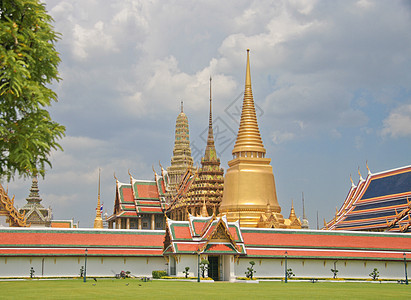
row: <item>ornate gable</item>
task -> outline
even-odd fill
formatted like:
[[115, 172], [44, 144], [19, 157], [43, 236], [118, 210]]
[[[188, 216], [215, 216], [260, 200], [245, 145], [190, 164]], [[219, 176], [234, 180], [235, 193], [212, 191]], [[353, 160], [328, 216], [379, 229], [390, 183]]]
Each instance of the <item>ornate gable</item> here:
[[7, 218], [7, 222], [9, 223], [10, 227], [25, 227], [27, 226], [25, 218], [25, 214], [21, 214], [14, 206], [14, 196], [11, 200], [8, 196], [2, 185], [0, 183], [0, 216], [4, 214]]

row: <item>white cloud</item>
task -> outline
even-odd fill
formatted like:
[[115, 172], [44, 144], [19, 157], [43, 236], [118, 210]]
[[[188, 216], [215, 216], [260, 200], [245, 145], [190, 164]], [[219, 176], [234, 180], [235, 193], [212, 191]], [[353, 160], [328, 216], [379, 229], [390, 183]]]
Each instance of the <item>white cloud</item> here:
[[272, 136], [272, 140], [274, 143], [275, 144], [281, 144], [292, 140], [296, 137], [294, 133], [290, 132], [285, 132], [275, 131]]
[[78, 24], [75, 25], [73, 29], [73, 37], [74, 41], [73, 46], [73, 52], [76, 57], [81, 60], [87, 59], [92, 51], [94, 56], [95, 55], [100, 52], [118, 52], [119, 50], [116, 45], [112, 37], [113, 36], [108, 35], [106, 27], [103, 21], [99, 21], [94, 24], [92, 28], [85, 28]]
[[409, 105], [404, 105], [399, 107], [392, 111], [388, 117], [383, 121], [383, 128], [381, 132], [383, 136], [389, 136], [395, 138], [411, 136], [411, 104], [407, 104]]

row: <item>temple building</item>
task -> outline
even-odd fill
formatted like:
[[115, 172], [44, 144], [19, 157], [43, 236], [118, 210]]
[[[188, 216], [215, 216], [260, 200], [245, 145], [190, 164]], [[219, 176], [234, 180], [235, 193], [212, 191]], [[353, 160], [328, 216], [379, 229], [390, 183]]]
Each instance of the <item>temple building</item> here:
[[226, 215], [228, 222], [239, 220], [241, 227], [290, 228], [301, 228], [301, 222], [296, 218], [292, 208], [290, 215], [290, 219], [286, 222], [281, 212], [281, 208], [277, 199], [275, 183], [272, 167], [270, 164], [271, 159], [265, 157], [266, 153], [259, 131], [253, 97], [251, 83], [249, 51], [247, 49], [247, 57], [245, 89], [240, 124], [237, 137], [236, 142], [232, 151], [233, 159], [228, 162], [229, 168], [226, 173], [224, 185], [223, 198], [219, 210], [221, 215]]
[[201, 216], [206, 217], [218, 214], [218, 208], [222, 198], [224, 179], [224, 171], [220, 166], [220, 160], [217, 156], [214, 140], [212, 118], [211, 77], [210, 79], [210, 102], [209, 121], [207, 143], [204, 155], [201, 160], [201, 167], [193, 174], [187, 170], [182, 180], [176, 195], [167, 210], [169, 217], [174, 220], [188, 220], [188, 214], [195, 216]]
[[154, 180], [135, 180], [129, 172], [130, 179], [130, 183], [120, 183], [116, 177], [116, 193], [113, 214], [107, 218], [108, 227], [113, 229], [146, 229], [157, 230], [164, 229], [165, 224], [164, 219], [165, 200], [167, 176], [166, 172], [162, 168], [162, 177], [154, 172]]
[[52, 219], [52, 212], [51, 208], [45, 208], [41, 203], [42, 199], [39, 194], [38, 181], [37, 176], [32, 177], [32, 184], [29, 196], [26, 200], [27, 202], [22, 208], [18, 209], [21, 214], [25, 214], [25, 219], [27, 224], [28, 224], [32, 227], [51, 227]]
[[328, 222], [325, 222], [323, 230], [375, 231], [411, 232], [411, 166], [407, 166], [395, 169], [372, 174], [367, 164], [368, 174], [365, 180], [359, 172], [359, 182], [355, 186], [351, 178], [351, 187], [340, 209], [336, 211], [334, 218]]
[[166, 199], [169, 204], [176, 195], [184, 175], [189, 171], [190, 176], [195, 173], [195, 168], [193, 165], [193, 159], [191, 155], [191, 152], [189, 136], [189, 130], [188, 119], [186, 115], [183, 110], [183, 102], [181, 102], [181, 111], [177, 118], [176, 122], [175, 135], [175, 141], [173, 151], [173, 155], [171, 159], [171, 166], [167, 168], [167, 171], [169, 180], [168, 184], [169, 188], [167, 192]]
[[0, 183], [0, 227], [25, 227], [27, 226], [24, 212], [22, 213], [19, 212], [14, 205], [14, 197], [11, 199], [9, 198], [8, 193]]
[[155, 175], [156, 179], [152, 181], [136, 180], [130, 176], [130, 184], [119, 183], [116, 179], [116, 196], [113, 215], [108, 218], [109, 228], [143, 228], [158, 229], [164, 227], [164, 212], [170, 220], [181, 221], [187, 221], [190, 215], [195, 217], [224, 216], [229, 223], [239, 220], [241, 227], [286, 228], [301, 229], [303, 223], [297, 218], [293, 205], [288, 219], [283, 218], [277, 199], [273, 170], [270, 164], [271, 159], [265, 157], [266, 151], [263, 145], [258, 126], [251, 85], [249, 50], [247, 50], [247, 60], [245, 90], [240, 125], [235, 145], [232, 153], [234, 158], [228, 163], [229, 167], [225, 179], [215, 147], [213, 131], [212, 114], [211, 77], [210, 81], [210, 100], [209, 123], [207, 142], [205, 153], [201, 160], [201, 166], [198, 170], [193, 165], [190, 148], [188, 118], [183, 110], [183, 103], [181, 103], [181, 111], [176, 120], [175, 139], [171, 164], [166, 173], [162, 168], [162, 176]]

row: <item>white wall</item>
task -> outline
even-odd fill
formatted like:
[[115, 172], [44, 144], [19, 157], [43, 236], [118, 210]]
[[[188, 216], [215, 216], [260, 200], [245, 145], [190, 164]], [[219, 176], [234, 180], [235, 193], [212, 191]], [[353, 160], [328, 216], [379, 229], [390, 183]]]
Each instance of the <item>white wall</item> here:
[[[60, 276], [64, 277], [79, 276], [81, 267], [84, 266], [84, 257], [70, 257], [0, 257], [0, 277], [29, 277], [30, 273], [30, 267], [34, 268], [36, 277]], [[162, 257], [87, 257], [87, 276], [113, 276], [123, 271], [128, 271], [137, 276], [151, 276], [153, 270], [167, 270], [166, 260]]]
[[[379, 272], [379, 279], [403, 279], [405, 276], [404, 261], [374, 261], [368, 260], [364, 261], [360, 260], [337, 260], [336, 269], [338, 269], [337, 278], [358, 278], [367, 279], [371, 278], [369, 275], [376, 267]], [[319, 278], [331, 278], [334, 276], [330, 269], [334, 269], [334, 263], [336, 260], [312, 259], [291, 259], [287, 258], [287, 268], [291, 268], [296, 277]], [[247, 258], [241, 258], [234, 264], [235, 272], [235, 276], [240, 277], [245, 277], [245, 272], [250, 265], [249, 261], [255, 261], [254, 269], [256, 272], [254, 276], [259, 277], [284, 277], [285, 271], [285, 259], [269, 259]]]
[[198, 256], [196, 255], [178, 255], [174, 256], [176, 259], [176, 276], [181, 277], [185, 277], [185, 274], [182, 272], [185, 271], [185, 267], [189, 267], [189, 277], [197, 277], [198, 275]]
[[[60, 276], [64, 277], [79, 276], [81, 266], [84, 266], [84, 257], [8, 257], [0, 256], [0, 277], [30, 277], [30, 267], [34, 268], [36, 277]], [[167, 270], [167, 261], [162, 257], [87, 257], [87, 276], [113, 276], [123, 271], [128, 271], [137, 276], [151, 276], [153, 270]], [[220, 270], [223, 280], [229, 281], [237, 277], [244, 277], [250, 261], [255, 261], [255, 277], [284, 277], [284, 259], [276, 259], [240, 258], [235, 261], [232, 255], [221, 256], [220, 263]], [[380, 279], [404, 279], [404, 261], [375, 261], [337, 260], [337, 267], [338, 271], [337, 278], [355, 278], [370, 279], [369, 275], [375, 267], [379, 270]], [[291, 268], [296, 277], [317, 278], [332, 278], [333, 274], [330, 270], [334, 268], [334, 260], [308, 259], [287, 259], [287, 267]], [[197, 277], [197, 255], [176, 255], [176, 274], [183, 278], [185, 267], [190, 267], [190, 277]], [[408, 265], [408, 273], [411, 277], [411, 271]]]

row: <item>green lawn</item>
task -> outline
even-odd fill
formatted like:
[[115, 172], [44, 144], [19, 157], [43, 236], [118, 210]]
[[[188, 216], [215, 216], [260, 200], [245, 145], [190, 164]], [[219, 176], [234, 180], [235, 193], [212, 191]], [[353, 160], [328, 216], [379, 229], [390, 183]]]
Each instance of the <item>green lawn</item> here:
[[98, 281], [89, 280], [85, 283], [79, 279], [72, 280], [54, 280], [0, 281], [0, 299], [132, 299], [251, 299], [256, 299], [260, 300], [269, 298], [310, 299], [409, 299], [411, 295], [411, 285], [392, 283], [319, 282], [320, 283], [298, 282], [290, 282], [286, 284], [281, 282], [239, 283], [218, 282], [210, 283], [164, 281], [142, 282], [136, 279], [97, 279]]

